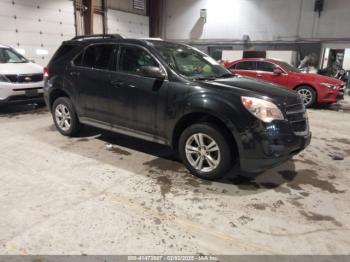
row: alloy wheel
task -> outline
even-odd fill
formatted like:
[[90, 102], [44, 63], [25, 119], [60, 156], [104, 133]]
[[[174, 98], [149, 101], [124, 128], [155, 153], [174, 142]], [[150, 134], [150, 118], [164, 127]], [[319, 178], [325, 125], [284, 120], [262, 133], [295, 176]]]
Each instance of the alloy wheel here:
[[306, 105], [310, 104], [312, 100], [312, 96], [313, 96], [310, 90], [306, 89], [300, 89], [299, 91], [298, 89], [298, 94], [299, 94], [303, 101], [304, 105]]
[[68, 131], [70, 129], [71, 125], [71, 117], [68, 107], [62, 104], [58, 104], [55, 110], [55, 116], [56, 122], [60, 129], [64, 131]]
[[186, 157], [188, 161], [192, 166], [194, 168], [199, 171], [204, 172], [210, 172], [217, 168], [220, 163], [221, 158], [220, 149], [217, 143], [214, 139], [207, 135], [202, 133], [196, 133], [188, 138], [185, 145], [185, 149]]

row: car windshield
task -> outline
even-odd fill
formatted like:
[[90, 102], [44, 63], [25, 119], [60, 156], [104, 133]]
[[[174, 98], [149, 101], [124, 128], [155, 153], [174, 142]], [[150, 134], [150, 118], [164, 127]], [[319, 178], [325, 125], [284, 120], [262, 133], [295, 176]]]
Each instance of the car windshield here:
[[232, 77], [233, 75], [232, 73], [217, 62], [212, 58], [196, 49], [185, 45], [160, 42], [153, 42], [156, 48], [168, 65], [178, 73], [186, 77], [196, 80], [207, 80], [219, 78]]
[[278, 61], [283, 67], [285, 70], [293, 72], [300, 72], [300, 70], [295, 67], [284, 61]]
[[0, 63], [24, 63], [28, 62], [28, 60], [18, 53], [12, 49], [8, 48], [0, 48]]

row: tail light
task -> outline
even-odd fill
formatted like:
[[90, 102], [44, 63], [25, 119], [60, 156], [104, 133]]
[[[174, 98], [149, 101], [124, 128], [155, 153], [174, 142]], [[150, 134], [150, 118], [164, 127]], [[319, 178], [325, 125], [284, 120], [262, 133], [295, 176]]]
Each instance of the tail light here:
[[43, 72], [44, 76], [43, 74], [44, 78], [45, 81], [49, 76], [49, 68], [48, 67], [44, 67]]

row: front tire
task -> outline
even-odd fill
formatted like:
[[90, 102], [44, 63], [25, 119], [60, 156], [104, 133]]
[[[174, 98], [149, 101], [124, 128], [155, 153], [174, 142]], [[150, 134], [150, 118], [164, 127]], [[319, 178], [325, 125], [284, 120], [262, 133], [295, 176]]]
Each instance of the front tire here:
[[54, 122], [56, 127], [61, 134], [65, 136], [73, 136], [77, 134], [80, 128], [80, 124], [76, 113], [73, 105], [71, 101], [68, 97], [61, 97], [57, 99], [56, 99], [54, 103], [53, 102], [52, 113]]
[[302, 99], [305, 106], [305, 107], [309, 108], [313, 106], [315, 106], [314, 105], [316, 101], [316, 93], [311, 87], [307, 86], [301, 86], [296, 89], [296, 90]]
[[190, 171], [193, 175], [203, 179], [212, 180], [216, 180], [225, 176], [232, 167], [233, 163], [233, 154], [230, 145], [232, 145], [225, 131], [221, 128], [210, 123], [198, 123], [190, 126], [184, 130], [179, 139], [179, 154], [183, 163]]

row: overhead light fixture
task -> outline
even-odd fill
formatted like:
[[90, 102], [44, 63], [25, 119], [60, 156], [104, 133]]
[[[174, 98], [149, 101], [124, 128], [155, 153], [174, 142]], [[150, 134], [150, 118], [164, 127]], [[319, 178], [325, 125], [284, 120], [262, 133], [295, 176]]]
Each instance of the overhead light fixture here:
[[322, 10], [323, 12], [324, 4], [324, 0], [316, 0], [314, 4], [314, 12], [318, 12], [319, 17], [320, 17]]
[[44, 49], [37, 49], [36, 52], [37, 55], [47, 55], [48, 54], [48, 50]]
[[207, 9], [201, 9], [200, 12], [200, 18], [203, 19], [204, 23], [206, 23], [207, 19]]

